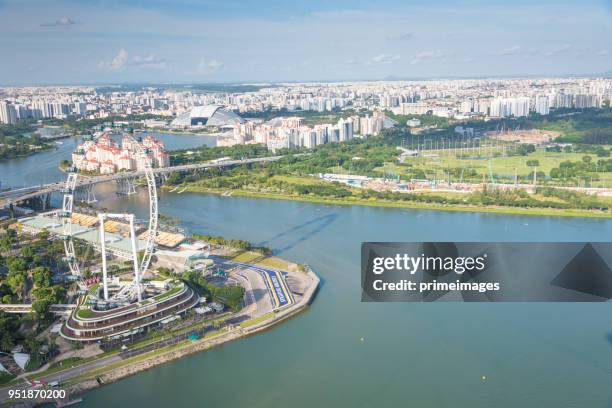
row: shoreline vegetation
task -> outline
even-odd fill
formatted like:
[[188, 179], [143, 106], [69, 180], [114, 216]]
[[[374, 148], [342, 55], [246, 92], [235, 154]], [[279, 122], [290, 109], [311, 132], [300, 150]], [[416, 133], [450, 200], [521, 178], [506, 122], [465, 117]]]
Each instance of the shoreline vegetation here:
[[36, 153], [53, 148], [53, 144], [35, 132], [36, 128], [29, 122], [24, 122], [16, 125], [0, 124], [0, 161], [10, 160], [13, 159], [27, 157]]
[[[182, 185], [186, 192], [210, 194], [225, 196], [233, 196], [307, 202], [318, 204], [339, 205], [358, 205], [371, 207], [416, 209], [453, 212], [473, 212], [518, 215], [572, 217], [612, 218], [612, 213], [605, 211], [574, 209], [563, 209], [539, 207], [529, 207], [489, 206], [446, 204], [412, 201], [374, 200], [356, 197], [340, 198], [331, 198], [319, 196], [303, 195], [294, 195], [278, 193], [258, 192], [240, 189], [218, 189], [201, 187], [188, 184]], [[177, 186], [163, 186], [163, 190], [169, 190]]]
[[94, 369], [79, 375], [68, 381], [64, 386], [70, 395], [80, 394], [104, 385], [110, 384], [127, 377], [179, 359], [183, 357], [205, 351], [218, 346], [270, 329], [286, 320], [291, 318], [304, 311], [309, 307], [316, 294], [320, 280], [312, 270], [307, 271], [313, 282], [299, 303], [276, 313], [272, 312], [243, 322], [236, 326], [221, 330], [197, 340], [192, 340], [150, 351], [144, 354], [129, 358], [100, 368]]
[[[292, 305], [233, 324], [227, 325], [207, 333], [202, 338], [188, 338], [171, 345], [164, 345], [130, 357], [117, 359], [122, 350], [116, 350], [103, 353], [96, 357], [63, 360], [56, 362], [43, 371], [34, 371], [28, 375], [28, 380], [41, 380], [64, 373], [61, 384], [69, 396], [74, 396], [98, 387], [115, 382], [124, 378], [179, 359], [186, 356], [207, 350], [220, 345], [267, 330], [305, 311], [311, 304], [318, 290], [320, 279], [308, 266], [294, 263], [271, 255], [266, 257], [261, 253], [262, 248], [251, 247], [238, 250], [232, 259], [272, 267], [285, 267], [288, 274], [300, 274], [306, 276], [309, 283], [299, 301]], [[210, 323], [215, 327], [234, 315], [227, 314], [197, 323], [192, 327], [181, 328], [176, 332], [171, 331], [159, 338], [146, 339], [135, 344], [135, 349], [149, 347], [156, 342], [161, 342], [176, 335]], [[13, 387], [23, 382], [23, 378], [16, 378], [2, 385], [2, 388]], [[88, 364], [105, 360], [108, 359], [107, 364], [86, 369]], [[0, 406], [10, 406], [15, 401], [6, 400]], [[239, 248], [245, 241], [232, 241]], [[76, 374], [70, 376], [65, 376], [69, 371]], [[264, 262], [269, 258], [273, 263]], [[210, 237], [217, 240], [222, 237]]]
[[[313, 202], [325, 204], [356, 205], [453, 211], [531, 215], [611, 218], [612, 197], [591, 195], [578, 189], [598, 187], [608, 188], [612, 183], [612, 140], [607, 132], [612, 129], [612, 113], [609, 109], [577, 111], [568, 119], [568, 112], [560, 111], [545, 117], [504, 119], [487, 122], [461, 122], [482, 138], [483, 147], [459, 150], [448, 148], [451, 140], [455, 146], [465, 143], [450, 121], [426, 115], [392, 116], [399, 121], [397, 126], [382, 130], [378, 135], [318, 145], [311, 149], [300, 147], [278, 149], [274, 154], [287, 156], [276, 162], [210, 170], [204, 173], [172, 173], [167, 180], [168, 188], [179, 188], [185, 191]], [[227, 147], [209, 147], [171, 152], [171, 164], [176, 165], [206, 162], [224, 157], [235, 159], [269, 156], [271, 152], [263, 145], [252, 144]], [[397, 183], [428, 183], [436, 188], [417, 192], [399, 192], [383, 187], [363, 188], [322, 180], [315, 175], [328, 173], [360, 176]], [[566, 144], [537, 145], [526, 143], [501, 142], [489, 136], [500, 126], [518, 128], [554, 130], [560, 134], [559, 140]], [[419, 132], [403, 124], [408, 119], [413, 117], [434, 128]], [[458, 184], [472, 185], [469, 191], [457, 192], [443, 188], [439, 191], [436, 186]], [[423, 147], [425, 138], [446, 141], [447, 148], [440, 150], [431, 143], [428, 150]], [[503, 184], [523, 188], [496, 188]], [[414, 156], [415, 145], [422, 152]]]

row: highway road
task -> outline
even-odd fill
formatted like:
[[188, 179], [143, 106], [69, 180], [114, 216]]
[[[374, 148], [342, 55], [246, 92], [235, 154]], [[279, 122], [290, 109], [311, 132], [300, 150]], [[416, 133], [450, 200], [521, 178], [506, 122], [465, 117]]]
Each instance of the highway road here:
[[[37, 379], [42, 380], [48, 383], [56, 381], [60, 382], [80, 375], [88, 371], [104, 367], [115, 362], [122, 360], [121, 355], [117, 354], [106, 357], [78, 366]], [[0, 402], [5, 402], [8, 398], [8, 394], [9, 390], [23, 390], [33, 388], [32, 386], [26, 383], [22, 383], [0, 388]]]
[[[153, 169], [153, 174], [166, 174], [178, 171], [192, 171], [234, 166], [255, 163], [262, 163], [276, 161], [286, 156], [271, 156], [237, 160], [226, 160], [218, 162], [199, 163], [182, 165]], [[25, 200], [61, 190], [65, 185], [64, 181], [42, 185], [26, 187], [24, 188], [0, 192], [0, 205], [7, 205], [17, 203]], [[133, 171], [92, 177], [86, 176], [81, 176], [77, 178], [76, 188], [100, 183], [129, 178], [144, 176], [144, 171]]]
[[[264, 315], [272, 311], [272, 300], [260, 273], [250, 265], [223, 260], [224, 266], [228, 269], [235, 268], [229, 275], [243, 282], [246, 292], [246, 306], [239, 312], [226, 319], [226, 324], [238, 324], [253, 317]], [[204, 327], [180, 334], [164, 340], [138, 348], [128, 350], [87, 363], [39, 378], [48, 383], [56, 381], [61, 382], [85, 373], [134, 356], [142, 354], [183, 341], [193, 334], [202, 337], [205, 333], [215, 330], [211, 324]], [[0, 388], [0, 402], [7, 400], [9, 389], [22, 390], [30, 388], [29, 384], [24, 383]]]
[[[174, 337], [167, 339], [135, 349], [130, 349], [116, 354], [101, 358], [85, 364], [71, 368], [36, 379], [50, 383], [56, 381], [60, 383], [60, 388], [62, 382], [87, 372], [101, 368], [113, 363], [139, 355], [165, 347], [176, 344], [189, 338], [189, 336], [194, 334], [201, 338], [207, 332], [214, 330], [212, 325], [208, 325], [203, 328], [176, 335]], [[5, 401], [8, 397], [8, 393], [10, 389], [17, 390], [25, 390], [33, 387], [26, 383], [22, 383], [14, 385], [0, 388], [0, 402]], [[29, 377], [26, 373], [25, 377]]]

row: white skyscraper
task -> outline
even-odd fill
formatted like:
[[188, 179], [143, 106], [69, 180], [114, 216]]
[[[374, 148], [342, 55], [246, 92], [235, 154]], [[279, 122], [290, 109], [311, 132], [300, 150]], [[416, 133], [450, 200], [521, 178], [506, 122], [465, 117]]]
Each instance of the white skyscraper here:
[[354, 131], [353, 126], [353, 120], [350, 118], [348, 118], [345, 122], [345, 131], [347, 136], [347, 140], [349, 140], [353, 138]]
[[306, 130], [303, 134], [303, 146], [310, 149], [315, 147], [317, 144], [317, 134], [318, 133], [313, 130]]
[[353, 128], [352, 121], [350, 118], [345, 120], [341, 118], [338, 122], [337, 124], [339, 132], [339, 141], [345, 141], [349, 140], [353, 138]]
[[493, 98], [490, 103], [489, 109], [489, 115], [492, 117], [501, 117], [501, 107], [502, 99], [500, 98]]
[[511, 99], [511, 114], [515, 117], [525, 117], [529, 115], [529, 103], [530, 101], [528, 97], [517, 97]]
[[489, 115], [493, 117], [510, 117], [508, 116], [521, 117], [528, 116], [529, 112], [529, 97], [502, 98], [498, 97], [491, 99]]
[[15, 124], [17, 121], [17, 112], [14, 105], [3, 101], [0, 105], [0, 122], [7, 124]]
[[550, 105], [548, 96], [542, 95], [538, 95], [537, 97], [536, 95], [534, 110], [537, 113], [541, 115], [548, 115], [550, 111]]

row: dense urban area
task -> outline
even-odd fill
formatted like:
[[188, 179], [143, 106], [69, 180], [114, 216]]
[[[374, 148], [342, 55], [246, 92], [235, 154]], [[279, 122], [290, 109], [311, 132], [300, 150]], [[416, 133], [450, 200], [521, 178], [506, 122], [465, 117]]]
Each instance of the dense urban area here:
[[[300, 311], [310, 303], [319, 281], [309, 267], [277, 257], [271, 249], [241, 240], [208, 235], [201, 231], [185, 232], [178, 221], [157, 211], [158, 190], [177, 195], [185, 192], [308, 201], [333, 204], [423, 208], [438, 210], [501, 212], [540, 215], [609, 217], [612, 200], [612, 109], [612, 80], [600, 78], [544, 78], [536, 79], [359, 82], [208, 86], [171, 85], [87, 87], [17, 87], [0, 89], [0, 160], [14, 160], [59, 149], [66, 140], [76, 139], [75, 148], [55, 164], [66, 181], [21, 187], [0, 185], [0, 382], [26, 388], [61, 383], [79, 390], [128, 374], [124, 370], [170, 353], [187, 353], [257, 331]], [[141, 220], [129, 213], [113, 213], [97, 204], [96, 185], [116, 183], [118, 195], [148, 197], [149, 220]], [[215, 142], [171, 150], [159, 137], [167, 135], [179, 140], [207, 136]]]

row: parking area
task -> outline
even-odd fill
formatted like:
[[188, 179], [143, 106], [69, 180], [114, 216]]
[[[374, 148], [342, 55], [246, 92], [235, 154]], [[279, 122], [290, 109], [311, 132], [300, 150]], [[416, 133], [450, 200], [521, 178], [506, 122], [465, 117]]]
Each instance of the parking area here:
[[272, 302], [272, 308], [275, 309], [290, 305], [295, 302], [292, 294], [288, 286], [283, 272], [248, 264], [230, 262], [244, 269], [256, 271], [262, 280]]
[[[275, 270], [254, 265], [216, 258], [215, 260], [218, 264], [223, 265], [228, 269], [233, 269], [232, 274], [238, 278], [246, 281], [246, 289], [245, 302], [247, 307], [252, 304], [256, 304], [258, 315], [276, 309], [291, 305], [295, 303], [294, 297], [290, 290], [286, 280], [286, 273], [281, 271]], [[268, 302], [264, 301], [266, 297]]]
[[273, 309], [273, 303], [269, 292], [260, 274], [256, 271], [250, 268], [246, 268], [237, 266], [232, 271], [230, 276], [235, 277], [245, 289], [245, 306], [243, 310], [255, 316], [263, 315], [272, 311]]

